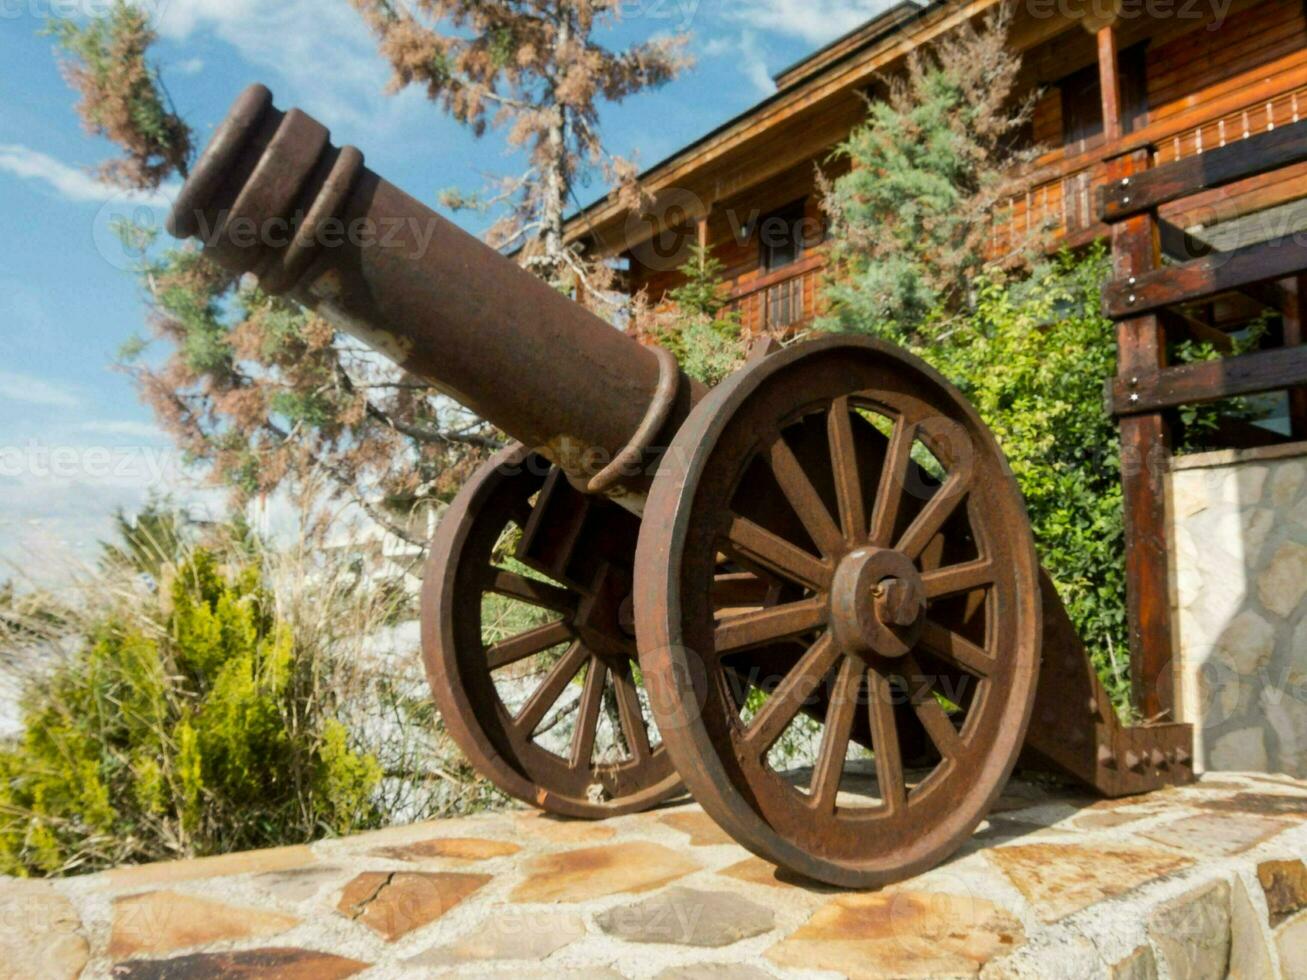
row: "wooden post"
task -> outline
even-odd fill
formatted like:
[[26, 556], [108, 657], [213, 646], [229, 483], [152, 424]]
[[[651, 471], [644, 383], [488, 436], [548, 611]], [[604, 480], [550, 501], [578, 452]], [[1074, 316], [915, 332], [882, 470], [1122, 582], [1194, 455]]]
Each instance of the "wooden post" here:
[[[1157, 412], [1121, 418], [1122, 462], [1129, 621], [1134, 704], [1145, 719], [1174, 719], [1175, 690], [1165, 482], [1171, 456], [1171, 433], [1163, 414]], [[1118, 321], [1118, 376], [1127, 387], [1139, 384], [1146, 375], [1158, 373], [1166, 364], [1166, 336], [1159, 316], [1151, 314]], [[1158, 224], [1153, 210], [1112, 225], [1113, 270], [1117, 280], [1127, 282], [1152, 270], [1160, 264]], [[1109, 184], [1127, 186], [1131, 177], [1149, 168], [1152, 149], [1141, 149], [1106, 161]]]
[[1110, 146], [1121, 138], [1123, 131], [1121, 104], [1122, 100], [1117, 38], [1115, 22], [1111, 22], [1098, 29], [1096, 34], [1102, 105], [1103, 126], [1105, 143]]
[[[1281, 282], [1282, 291], [1287, 301], [1282, 312], [1285, 348], [1307, 343], [1307, 275], [1300, 275]], [[1290, 432], [1294, 439], [1307, 439], [1307, 388], [1293, 388], [1288, 391]]]

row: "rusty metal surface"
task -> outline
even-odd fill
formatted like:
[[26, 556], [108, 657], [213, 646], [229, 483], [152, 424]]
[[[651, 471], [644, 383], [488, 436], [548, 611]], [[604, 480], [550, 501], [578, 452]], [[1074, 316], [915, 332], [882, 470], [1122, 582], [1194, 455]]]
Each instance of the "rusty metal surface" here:
[[[268, 292], [287, 293], [423, 379], [429, 381], [522, 443], [538, 448], [584, 486], [633, 444], [665, 444], [704, 388], [679, 374], [669, 404], [661, 403], [657, 395], [667, 387], [658, 356], [366, 168], [357, 149], [333, 147], [325, 127], [299, 111], [279, 112], [266, 88], [254, 86], [239, 98], [185, 186], [168, 223], [175, 236], [201, 238], [209, 255], [230, 271], [255, 273]], [[627, 459], [617, 484], [638, 494], [646, 488], [645, 459]], [[651, 406], [659, 408], [660, 432], [647, 432]]]
[[1085, 649], [1046, 571], [1040, 574], [1044, 626], [1041, 667], [1034, 711], [1027, 735], [1025, 764], [1050, 766], [1108, 797], [1133, 795], [1193, 781], [1193, 734], [1191, 725], [1170, 723], [1141, 726], [1122, 725]]
[[[509, 795], [547, 811], [573, 817], [600, 818], [641, 810], [680, 790], [680, 781], [646, 719], [633, 666], [637, 654], [632, 623], [623, 621], [623, 605], [629, 606], [632, 555], [639, 524], [633, 516], [609, 501], [582, 497], [528, 450], [516, 445], [497, 454], [467, 484], [442, 521], [433, 542], [423, 592], [423, 649], [432, 695], [451, 735], [482, 774]], [[605, 746], [597, 736], [605, 707], [614, 716], [616, 744]], [[576, 529], [565, 535], [544, 534], [560, 527]], [[553, 500], [532, 506], [532, 498], [552, 495]]]
[[[265, 88], [243, 93], [184, 188], [169, 222], [174, 235], [201, 238], [209, 255], [231, 271], [256, 273], [266, 291], [291, 295], [520, 440], [476, 475], [440, 523], [422, 596], [424, 656], [434, 696], [450, 732], [477, 768], [510, 795], [556, 813], [593, 818], [646, 808], [685, 785], [724, 828], [752, 851], [810, 877], [845, 886], [873, 887], [929, 869], [964, 843], [1000, 792], [1022, 749], [1112, 796], [1191, 778], [1189, 726], [1121, 727], [1058, 598], [1038, 566], [1022, 499], [992, 436], [960, 394], [920, 360], [877, 341], [835, 336], [779, 351], [761, 344], [744, 368], [709, 395], [665, 354], [641, 346], [366, 169], [359, 150], [333, 147], [325, 128], [299, 111], [278, 112]], [[821, 731], [812, 771], [795, 775], [770, 758], [774, 747], [803, 718]]]
[[[875, 341], [833, 337], [795, 347], [756, 362], [718, 387], [693, 413], [671, 448], [650, 496], [636, 564], [636, 613], [644, 673], [665, 742], [695, 799], [738, 840], [759, 855], [821, 881], [853, 887], [879, 886], [931, 868], [963, 844], [991, 806], [1017, 759], [1033, 701], [1040, 639], [1037, 560], [1020, 494], [990, 434], [959, 394], [923, 362]], [[769, 751], [819, 690], [826, 705], [814, 771], [798, 782], [769, 759]], [[862, 732], [874, 755], [863, 779], [852, 743]], [[752, 604], [740, 583], [745, 574], [759, 581]], [[908, 756], [904, 731], [916, 731], [917, 759]], [[735, 680], [741, 673], [751, 677], [746, 691]], [[766, 661], [770, 677], [751, 669]]]

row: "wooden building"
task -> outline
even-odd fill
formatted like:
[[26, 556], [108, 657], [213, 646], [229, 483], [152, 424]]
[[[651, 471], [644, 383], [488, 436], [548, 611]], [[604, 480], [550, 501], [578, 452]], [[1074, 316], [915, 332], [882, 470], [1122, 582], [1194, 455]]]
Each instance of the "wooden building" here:
[[[1094, 215], [1094, 191], [1105, 179], [1107, 159], [1129, 147], [1152, 145], [1156, 165], [1183, 159], [1307, 118], [1307, 20], [1301, 0], [1234, 0], [1228, 8], [1211, 0], [1121, 0], [1115, 20], [1102, 13], [1114, 0], [1031, 0], [1015, 5], [1010, 42], [1023, 53], [1023, 90], [1041, 92], [1033, 118], [1033, 141], [1046, 150], [994, 219], [994, 248], [1000, 251], [1038, 227], [1052, 227], [1055, 244], [1082, 244], [1107, 234]], [[645, 289], [654, 300], [674, 284], [688, 244], [703, 240], [726, 265], [730, 300], [751, 332], [783, 329], [808, 321], [817, 310], [824, 257], [823, 221], [815, 175], [818, 164], [831, 177], [840, 171], [830, 153], [866, 115], [865, 97], [915, 49], [998, 5], [999, 0], [908, 0], [779, 74], [776, 94], [648, 170], [643, 179], [657, 202], [648, 214], [633, 214], [605, 199], [572, 218], [568, 235], [595, 253], [626, 260], [631, 290]], [[1173, 226], [1194, 230], [1221, 223], [1228, 239], [1233, 219], [1293, 199], [1307, 164], [1167, 209], [1162, 216]]]
[[[1172, 459], [1171, 431], [1177, 407], [1239, 395], [1267, 395], [1277, 406], [1275, 424], [1229, 433], [1232, 446], [1307, 438], [1307, 200], [1307, 96], [1307, 14], [1303, 0], [1025, 0], [1014, 5], [1009, 41], [1023, 56], [1021, 89], [1038, 95], [1030, 137], [1043, 153], [1019, 175], [1018, 188], [993, 217], [992, 244], [998, 254], [1036, 228], [1050, 228], [1054, 248], [1110, 240], [1115, 279], [1105, 287], [1104, 309], [1118, 324], [1118, 375], [1109, 386], [1108, 406], [1121, 426], [1133, 677], [1137, 706], [1146, 718], [1165, 718], [1175, 710], [1175, 651], [1165, 483]], [[819, 311], [826, 254], [816, 166], [837, 177], [830, 153], [866, 116], [866, 103], [912, 51], [995, 8], [1002, 0], [908, 0], [779, 74], [776, 94], [648, 170], [643, 179], [655, 202], [647, 213], [630, 213], [608, 198], [571, 218], [569, 240], [628, 266], [629, 287], [657, 299], [676, 282], [690, 244], [700, 242], [725, 264], [729, 301], [750, 333], [784, 333], [808, 323]], [[1202, 364], [1169, 365], [1168, 342], [1192, 336], [1229, 350], [1231, 333], [1268, 310], [1278, 326], [1259, 352]]]

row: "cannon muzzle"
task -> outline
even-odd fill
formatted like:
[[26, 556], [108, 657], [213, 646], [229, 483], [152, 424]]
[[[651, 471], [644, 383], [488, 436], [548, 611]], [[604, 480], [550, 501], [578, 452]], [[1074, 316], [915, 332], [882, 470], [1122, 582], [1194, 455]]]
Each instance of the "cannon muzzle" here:
[[704, 389], [684, 376], [666, 352], [641, 345], [368, 169], [359, 149], [333, 146], [326, 128], [299, 110], [279, 111], [266, 87], [254, 85], [240, 96], [182, 190], [167, 224], [174, 237], [200, 239], [211, 259], [235, 273], [253, 273], [268, 293], [290, 296], [558, 464], [579, 487], [620, 497], [643, 493], [656, 447], [667, 443]]

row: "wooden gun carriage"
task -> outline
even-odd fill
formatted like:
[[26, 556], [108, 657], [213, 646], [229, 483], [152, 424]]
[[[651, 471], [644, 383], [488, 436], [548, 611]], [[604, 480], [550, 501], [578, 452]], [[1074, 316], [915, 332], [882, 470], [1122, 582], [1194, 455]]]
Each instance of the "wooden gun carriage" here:
[[[804, 875], [842, 886], [873, 887], [929, 869], [958, 849], [989, 811], [1019, 759], [1061, 770], [1106, 795], [1126, 795], [1193, 778], [1189, 726], [1122, 727], [1037, 556], [1022, 499], [994, 438], [956, 389], [917, 357], [864, 337], [830, 336], [763, 353], [711, 391], [686, 377], [669, 353], [637, 343], [374, 174], [354, 147], [334, 148], [324, 127], [302, 113], [277, 111], [266, 88], [244, 92], [183, 189], [169, 222], [173, 235], [202, 238], [207, 254], [232, 272], [256, 274], [264, 290], [289, 295], [481, 415], [515, 439], [470, 481], [438, 525], [422, 598], [424, 657], [435, 701], [451, 734], [479, 770], [507, 794], [556, 814], [593, 819], [645, 809], [685, 789], [745, 848]], [[799, 724], [816, 746], [810, 767], [789, 772], [773, 750]], [[526, 627], [496, 640], [487, 634], [497, 599], [533, 610]], [[347, 228], [389, 229], [351, 245]], [[260, 235], [274, 223], [291, 234]]]

